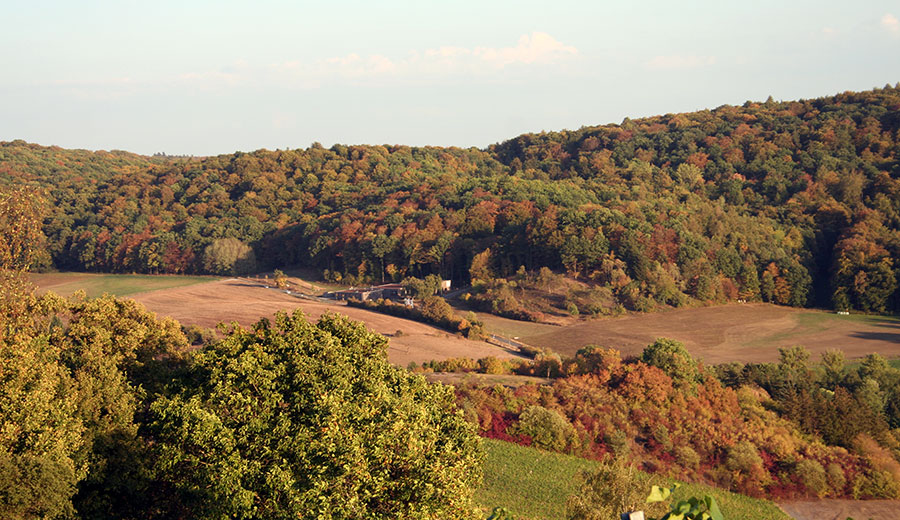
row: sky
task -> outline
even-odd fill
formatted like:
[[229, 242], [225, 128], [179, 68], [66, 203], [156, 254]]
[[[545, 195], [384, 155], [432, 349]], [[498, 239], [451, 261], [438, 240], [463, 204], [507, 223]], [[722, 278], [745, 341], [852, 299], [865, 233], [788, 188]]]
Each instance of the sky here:
[[0, 19], [0, 142], [21, 139], [43, 145], [177, 155], [212, 155], [260, 149], [307, 148], [311, 143], [432, 145], [482, 148], [524, 133], [578, 128], [654, 115], [707, 109], [753, 101], [806, 99], [900, 83], [900, 1], [727, 1], [480, 0], [257, 1], [1, 0]]

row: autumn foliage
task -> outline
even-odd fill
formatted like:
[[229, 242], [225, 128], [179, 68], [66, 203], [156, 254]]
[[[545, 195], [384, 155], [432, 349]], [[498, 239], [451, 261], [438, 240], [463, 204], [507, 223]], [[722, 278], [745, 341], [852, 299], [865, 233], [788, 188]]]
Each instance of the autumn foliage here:
[[794, 421], [789, 413], [780, 414], [784, 403], [755, 384], [743, 384], [733, 388], [723, 384], [713, 372], [697, 365], [675, 341], [661, 340], [646, 350], [644, 360], [622, 359], [616, 351], [596, 348], [582, 350], [575, 359], [563, 361], [561, 370], [572, 375], [558, 378], [548, 385], [527, 384], [517, 388], [464, 386], [458, 389], [458, 400], [470, 419], [479, 425], [482, 435], [598, 459], [611, 455], [637, 463], [641, 468], [684, 480], [705, 482], [753, 496], [782, 497], [818, 496], [845, 497], [896, 497], [900, 492], [900, 466], [890, 450], [898, 445], [895, 434], [884, 428], [876, 432], [882, 442], [874, 440], [864, 431], [855, 432], [846, 445], [824, 441], [817, 430], [808, 430]]
[[[91, 152], [42, 147], [21, 142], [0, 143], [0, 185], [28, 185], [45, 189], [53, 210], [43, 225], [53, 265], [57, 268], [109, 272], [239, 272], [258, 263], [260, 269], [299, 265], [326, 271], [330, 279], [351, 284], [436, 275], [460, 283], [510, 277], [522, 267], [531, 274], [545, 267], [604, 290], [608, 309], [650, 310], [656, 306], [743, 299], [797, 306], [812, 305], [880, 312], [898, 309], [897, 287], [900, 252], [900, 185], [897, 154], [900, 125], [900, 88], [887, 88], [810, 100], [754, 103], [557, 132], [523, 135], [481, 150], [437, 147], [314, 145], [306, 149], [251, 152], [200, 158], [149, 158], [121, 152]], [[495, 312], [513, 314], [522, 312], [501, 284], [493, 287], [502, 300]]]

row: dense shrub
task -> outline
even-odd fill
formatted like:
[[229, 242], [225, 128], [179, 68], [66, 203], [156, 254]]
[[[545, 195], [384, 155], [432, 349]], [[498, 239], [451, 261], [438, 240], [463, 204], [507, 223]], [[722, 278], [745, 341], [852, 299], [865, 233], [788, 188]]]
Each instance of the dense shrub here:
[[755, 469], [761, 467], [763, 462], [756, 447], [753, 443], [746, 441], [741, 441], [728, 449], [726, 459], [726, 465], [730, 470], [745, 473], [750, 473]]
[[832, 462], [827, 465], [826, 470], [826, 476], [828, 484], [835, 493], [839, 495], [843, 494], [846, 483], [846, 478], [843, 470], [840, 464]]
[[675, 447], [675, 454], [676, 460], [680, 465], [690, 469], [697, 469], [700, 462], [700, 456], [692, 447], [685, 445], [680, 445]]
[[661, 510], [657, 505], [645, 505], [646, 491], [651, 485], [651, 479], [645, 474], [640, 473], [621, 459], [613, 459], [600, 462], [595, 471], [582, 475], [583, 480], [578, 491], [567, 499], [566, 510], [566, 518], [570, 520], [604, 520], [616, 518], [624, 512], [642, 510], [649, 514]]
[[626, 457], [630, 454], [630, 444], [628, 434], [621, 430], [614, 430], [606, 434], [603, 441], [608, 445], [612, 452], [619, 458]]
[[[575, 454], [600, 459], [611, 454], [643, 464], [646, 469], [679, 478], [698, 479], [747, 494], [797, 498], [808, 492], [846, 497], [851, 491], [840, 479], [854, 481], [857, 475], [873, 475], [878, 471], [891, 471], [887, 452], [870, 449], [867, 455], [823, 444], [819, 438], [802, 432], [793, 422], [775, 412], [770, 394], [758, 387], [745, 386], [736, 390], [724, 386], [707, 372], [701, 373], [688, 392], [662, 370], [635, 359], [624, 360], [614, 351], [591, 346], [581, 350], [575, 360], [561, 360], [562, 376], [543, 386], [528, 384], [512, 389], [498, 386], [490, 388], [465, 385], [458, 388], [458, 398], [469, 411], [468, 416], [477, 422], [484, 436], [527, 443], [532, 439], [520, 434], [519, 422], [528, 408], [536, 406], [560, 412], [574, 428], [576, 439], [569, 447]], [[874, 480], [857, 482], [858, 491], [885, 493], [880, 476], [873, 476]], [[818, 468], [825, 468], [825, 488]], [[535, 367], [534, 363], [525, 362], [522, 367]], [[898, 480], [888, 473], [889, 481]]]
[[547, 409], [541, 406], [534, 405], [526, 408], [520, 416], [515, 432], [529, 437], [533, 446], [553, 451], [563, 452], [573, 442], [575, 434], [574, 428], [565, 417], [555, 410]]
[[863, 474], [857, 475], [852, 484], [851, 493], [854, 499], [875, 498], [892, 499], [900, 497], [900, 486], [890, 473], [886, 471], [876, 470], [868, 474]]
[[811, 459], [803, 459], [797, 465], [795, 469], [795, 473], [799, 478], [802, 484], [809, 490], [817, 496], [822, 496], [826, 491], [828, 487], [825, 470], [818, 461]]
[[697, 364], [681, 342], [665, 338], [660, 338], [644, 349], [641, 358], [644, 363], [661, 369], [676, 382], [691, 384], [697, 380], [698, 376]]

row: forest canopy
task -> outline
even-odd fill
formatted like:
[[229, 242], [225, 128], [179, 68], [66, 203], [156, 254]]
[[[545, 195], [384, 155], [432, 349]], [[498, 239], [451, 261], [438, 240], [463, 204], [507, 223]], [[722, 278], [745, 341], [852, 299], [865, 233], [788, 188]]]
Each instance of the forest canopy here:
[[312, 146], [306, 149], [251, 152], [194, 159], [146, 157], [120, 152], [91, 152], [38, 146], [20, 141], [0, 143], [0, 185], [27, 185], [45, 190], [53, 208], [43, 225], [55, 268], [111, 272], [237, 272], [250, 267], [306, 266], [324, 271], [331, 280], [353, 283], [438, 275], [468, 283], [474, 257], [490, 249], [478, 268], [502, 277], [546, 267], [606, 288], [623, 307], [641, 310], [657, 304], [679, 305], [689, 301], [757, 300], [797, 306], [812, 305], [877, 312], [897, 311], [900, 244], [900, 88], [886, 88], [808, 100], [755, 103], [633, 120], [575, 130], [523, 135], [484, 149], [392, 146]]

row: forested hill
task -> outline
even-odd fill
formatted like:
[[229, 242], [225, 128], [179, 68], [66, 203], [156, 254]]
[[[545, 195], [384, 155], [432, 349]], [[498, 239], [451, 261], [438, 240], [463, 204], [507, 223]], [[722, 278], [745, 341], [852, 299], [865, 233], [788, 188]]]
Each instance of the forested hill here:
[[329, 277], [351, 282], [376, 281], [437, 273], [466, 282], [476, 254], [479, 271], [505, 277], [521, 268], [562, 270], [606, 288], [624, 306], [643, 310], [661, 304], [737, 299], [879, 311], [900, 309], [897, 287], [900, 245], [900, 88], [888, 88], [805, 101], [752, 103], [554, 133], [526, 134], [483, 150], [433, 147], [314, 145], [306, 150], [260, 151], [190, 160], [141, 157], [121, 152], [90, 152], [48, 148], [17, 141], [0, 144], [0, 183], [27, 183], [45, 187], [51, 205], [45, 227], [53, 264], [60, 269], [183, 273], [268, 267], [304, 265], [326, 270]]

